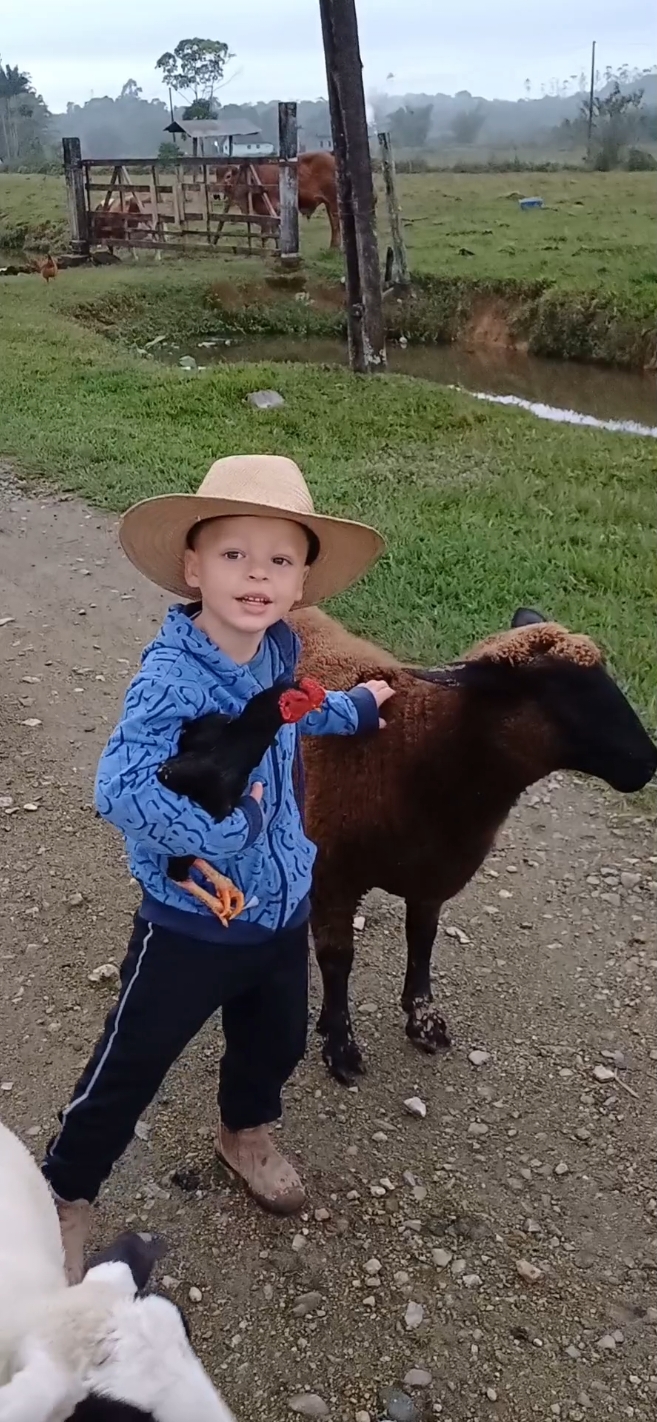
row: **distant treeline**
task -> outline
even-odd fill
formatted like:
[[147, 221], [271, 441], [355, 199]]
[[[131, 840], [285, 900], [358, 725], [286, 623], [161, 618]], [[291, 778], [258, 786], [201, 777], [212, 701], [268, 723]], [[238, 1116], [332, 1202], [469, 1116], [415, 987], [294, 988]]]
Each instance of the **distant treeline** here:
[[[369, 95], [372, 129], [389, 128], [396, 150], [429, 158], [438, 153], [448, 166], [450, 150], [468, 148], [474, 165], [495, 160], [496, 150], [508, 152], [516, 146], [543, 148], [567, 156], [586, 142], [586, 121], [582, 114], [588, 95], [578, 85], [580, 76], [572, 76], [569, 82], [553, 85], [554, 91], [534, 98], [529, 90], [519, 101], [489, 100], [462, 91], [454, 95], [408, 94], [400, 97], [379, 93]], [[117, 97], [95, 97], [81, 105], [69, 103], [65, 113], [50, 115], [41, 97], [33, 89], [28, 77], [15, 68], [0, 65], [0, 159], [5, 167], [44, 167], [60, 160], [62, 136], [79, 136], [84, 157], [149, 157], [157, 155], [170, 119], [169, 107], [159, 99], [145, 100], [135, 80], [128, 79]], [[615, 74], [608, 70], [599, 79], [598, 95], [602, 98], [617, 89], [624, 94], [641, 94], [640, 101], [623, 118], [623, 145], [657, 143], [657, 71], [632, 71], [625, 65]], [[278, 139], [277, 103], [221, 104], [213, 100], [214, 114], [224, 120], [234, 118], [252, 123], [261, 141], [276, 146]], [[325, 145], [331, 133], [328, 106], [325, 99], [298, 101], [298, 115], [301, 144], [307, 149]], [[175, 117], [182, 119], [184, 105], [175, 108]]]

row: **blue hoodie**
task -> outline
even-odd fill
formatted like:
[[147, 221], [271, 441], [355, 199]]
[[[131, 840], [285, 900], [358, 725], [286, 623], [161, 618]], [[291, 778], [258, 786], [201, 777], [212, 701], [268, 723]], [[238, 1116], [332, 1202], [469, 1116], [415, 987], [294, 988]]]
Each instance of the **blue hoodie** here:
[[[234, 663], [194, 624], [193, 616], [198, 607], [172, 606], [159, 633], [143, 653], [140, 670], [127, 690], [122, 716], [101, 757], [96, 777], [95, 800], [98, 812], [124, 833], [131, 871], [144, 890], [140, 914], [148, 920], [188, 936], [224, 943], [256, 942], [305, 920], [316, 848], [305, 836], [292, 776], [301, 781], [298, 734], [350, 734], [378, 729], [378, 709], [373, 695], [363, 687], [349, 693], [329, 692], [321, 709], [306, 716], [298, 725], [284, 725], [249, 782], [261, 781], [265, 790], [260, 805], [247, 793], [231, 815], [219, 823], [197, 805], [160, 785], [156, 770], [177, 751], [182, 722], [216, 711], [236, 718], [250, 698], [282, 677], [293, 678], [301, 644], [288, 625], [282, 622], [269, 629], [254, 660], [245, 666]], [[206, 907], [166, 875], [169, 856], [202, 856], [243, 891], [247, 907], [226, 929]]]

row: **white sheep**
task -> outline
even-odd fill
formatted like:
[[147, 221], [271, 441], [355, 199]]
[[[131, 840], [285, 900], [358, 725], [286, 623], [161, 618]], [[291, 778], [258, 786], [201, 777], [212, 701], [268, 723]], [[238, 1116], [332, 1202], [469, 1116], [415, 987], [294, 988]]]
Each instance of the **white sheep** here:
[[160, 1250], [135, 1236], [124, 1235], [91, 1266], [81, 1284], [67, 1288], [57, 1213], [47, 1185], [30, 1153], [14, 1135], [0, 1123], [0, 1422], [154, 1422], [233, 1422], [232, 1414], [212, 1384], [192, 1349], [181, 1311], [169, 1300], [156, 1294], [139, 1297]]

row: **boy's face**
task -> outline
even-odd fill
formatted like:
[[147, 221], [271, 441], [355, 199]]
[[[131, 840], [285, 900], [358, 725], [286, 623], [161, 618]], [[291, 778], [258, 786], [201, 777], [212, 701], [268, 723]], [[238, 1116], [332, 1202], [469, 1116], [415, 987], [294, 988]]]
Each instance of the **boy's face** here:
[[185, 577], [190, 589], [200, 589], [204, 610], [233, 633], [252, 634], [264, 631], [286, 615], [301, 598], [307, 573], [308, 539], [304, 529], [292, 521], [264, 517], [241, 516], [214, 519], [199, 527], [193, 547], [185, 551]]

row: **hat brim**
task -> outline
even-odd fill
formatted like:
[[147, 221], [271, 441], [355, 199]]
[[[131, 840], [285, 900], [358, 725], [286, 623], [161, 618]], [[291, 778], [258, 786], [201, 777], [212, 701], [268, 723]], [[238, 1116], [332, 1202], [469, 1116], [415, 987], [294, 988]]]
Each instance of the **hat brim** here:
[[243, 501], [189, 494], [157, 496], [137, 503], [126, 512], [120, 523], [119, 536], [122, 548], [135, 567], [155, 584], [184, 598], [190, 598], [194, 591], [186, 581], [184, 574], [184, 557], [190, 531], [198, 522], [219, 517], [250, 516], [283, 519], [297, 523], [313, 532], [318, 539], [320, 552], [308, 571], [301, 605], [309, 606], [342, 592], [364, 574], [385, 549], [384, 540], [378, 532], [366, 525], [347, 520], [314, 514], [300, 514], [287, 509]]

